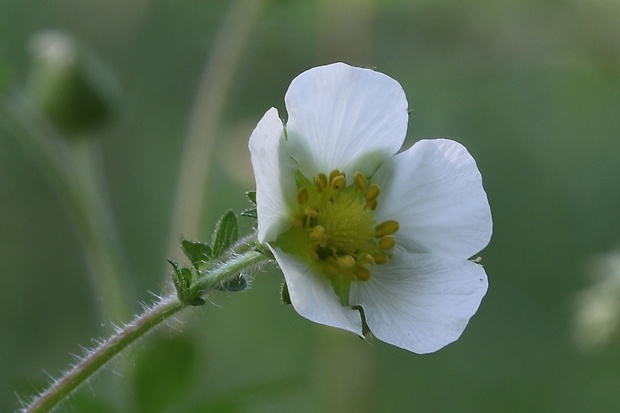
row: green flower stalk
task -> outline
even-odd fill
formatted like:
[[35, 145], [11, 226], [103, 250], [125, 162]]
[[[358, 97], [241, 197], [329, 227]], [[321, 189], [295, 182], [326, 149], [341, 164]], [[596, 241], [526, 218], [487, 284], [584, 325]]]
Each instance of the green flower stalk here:
[[[185, 293], [193, 297], [192, 301], [185, 299], [177, 286], [177, 294], [173, 294], [163, 298], [156, 304], [148, 309], [114, 334], [85, 356], [59, 379], [37, 397], [26, 407], [21, 412], [26, 413], [39, 413], [50, 412], [124, 349], [149, 333], [182, 310], [190, 306], [201, 304], [197, 299], [217, 289], [226, 289], [226, 286], [238, 279], [239, 274], [260, 263], [269, 260], [269, 255], [260, 249], [254, 249], [255, 242], [247, 239], [239, 243], [234, 247], [223, 254], [227, 259], [221, 262], [213, 262], [213, 267], [205, 272], [196, 269], [192, 271], [192, 281], [187, 285]], [[175, 273], [177, 268], [187, 270], [187, 268], [176, 266]]]

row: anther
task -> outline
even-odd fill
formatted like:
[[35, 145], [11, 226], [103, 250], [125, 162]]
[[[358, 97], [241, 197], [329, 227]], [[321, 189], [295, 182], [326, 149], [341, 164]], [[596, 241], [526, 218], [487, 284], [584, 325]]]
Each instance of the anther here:
[[305, 204], [308, 200], [308, 192], [306, 187], [302, 187], [298, 192], [297, 194], [297, 198], [296, 199], [298, 204], [302, 205]]
[[314, 227], [313, 227], [308, 236], [313, 241], [324, 241], [326, 238], [324, 226], [318, 225]]
[[304, 208], [304, 215], [311, 218], [317, 218], [319, 214], [318, 215], [318, 211], [312, 208], [308, 207]]
[[375, 259], [374, 259], [373, 255], [367, 254], [366, 254], [364, 258], [367, 263], [371, 265], [375, 265], [376, 263]]
[[338, 268], [335, 264], [328, 262], [324, 262], [323, 264], [323, 268], [329, 273], [332, 275], [339, 275], [339, 273], [340, 273]]
[[376, 208], [378, 204], [376, 199], [371, 199], [373, 200], [367, 200], [366, 202], [366, 206], [372, 211], [374, 211]]
[[385, 254], [373, 254], [372, 257], [373, 258], [375, 263], [378, 264], [384, 264], [388, 262], [390, 257]]
[[363, 267], [356, 267], [353, 271], [354, 275], [356, 276], [358, 280], [363, 281], [367, 281], [370, 279], [371, 275], [370, 271], [367, 269]]
[[396, 233], [399, 229], [399, 225], [398, 221], [392, 220], [388, 220], [381, 223], [375, 227], [375, 237], [380, 238], [386, 235], [392, 235]]
[[360, 190], [364, 190], [368, 186], [368, 182], [365, 176], [360, 172], [356, 172], [353, 179], [356, 187]]
[[350, 269], [354, 267], [355, 265], [355, 260], [352, 256], [348, 255], [343, 256], [339, 257], [336, 259], [336, 263], [340, 268], [345, 269]]
[[365, 195], [364, 195], [367, 202], [369, 202], [373, 200], [376, 200], [379, 195], [380, 191], [380, 187], [376, 184], [371, 184], [366, 190]]
[[339, 175], [334, 178], [331, 182], [331, 188], [334, 190], [343, 190], [346, 185], [346, 180], [344, 176], [343, 175]]
[[331, 186], [332, 181], [338, 176], [342, 175], [340, 171], [337, 169], [335, 169], [330, 172], [329, 179], [328, 181]]
[[325, 174], [321, 173], [317, 175], [316, 175], [314, 179], [314, 183], [315, 187], [319, 193], [323, 193], [322, 192], [326, 187], [327, 189], [327, 178]]
[[378, 242], [378, 245], [380, 249], [385, 250], [390, 249], [395, 246], [396, 242], [394, 237], [391, 235], [385, 235], [387, 236], [383, 236]]

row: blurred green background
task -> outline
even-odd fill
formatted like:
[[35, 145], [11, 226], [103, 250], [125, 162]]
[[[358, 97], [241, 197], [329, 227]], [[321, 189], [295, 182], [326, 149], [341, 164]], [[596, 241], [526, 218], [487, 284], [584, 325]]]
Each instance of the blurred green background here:
[[[89, 134], [105, 172], [106, 194], [130, 276], [126, 278], [131, 313], [166, 289], [166, 257], [182, 258], [179, 250], [170, 252], [169, 243], [184, 235], [209, 241], [214, 221], [229, 208], [239, 212], [247, 206], [243, 191], [254, 188], [246, 142], [253, 127], [268, 108], [275, 105], [284, 117], [283, 96], [292, 78], [310, 67], [335, 61], [376, 68], [401, 82], [412, 109], [407, 143], [426, 137], [451, 137], [465, 144], [478, 162], [494, 215], [494, 236], [482, 255], [491, 288], [460, 340], [435, 354], [419, 356], [374, 340], [365, 342], [352, 335], [313, 324], [279, 303], [280, 274], [276, 271], [258, 274], [247, 292], [214, 295], [207, 306], [188, 313], [128, 351], [61, 408], [62, 412], [474, 412], [620, 412], [620, 350], [616, 324], [607, 326], [612, 334], [597, 345], [584, 347], [575, 332], [576, 297], [593, 282], [589, 276], [592, 259], [618, 249], [620, 233], [620, 2], [613, 0], [536, 1], [532, 0], [417, 1], [399, 0], [271, 0], [181, 2], [148, 0], [92, 0], [22, 1], [0, 0], [0, 86], [24, 88], [33, 63], [27, 46], [33, 34], [46, 29], [64, 30], [92, 49], [116, 77], [122, 91], [112, 120]], [[0, 123], [0, 411], [9, 412], [70, 364], [78, 353], [125, 320], [101, 315], [105, 305], [93, 289], [71, 211], [15, 130]], [[210, 136], [211, 148], [202, 155], [209, 174], [201, 223], [175, 232], [171, 224], [184, 143], [201, 116], [191, 118], [200, 97], [211, 96], [216, 122], [197, 129]], [[223, 90], [200, 93], [199, 84], [210, 75], [211, 85], [223, 85]], [[239, 59], [218, 58], [238, 49]], [[249, 230], [253, 222], [244, 220], [241, 228]]]

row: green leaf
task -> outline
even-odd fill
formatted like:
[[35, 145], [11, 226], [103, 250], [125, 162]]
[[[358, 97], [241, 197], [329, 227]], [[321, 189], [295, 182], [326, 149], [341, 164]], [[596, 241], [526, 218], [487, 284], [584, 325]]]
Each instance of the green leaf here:
[[206, 265], [212, 261], [213, 252], [211, 248], [208, 244], [196, 241], [182, 240], [181, 243], [181, 247], [184, 253], [187, 257], [192, 263], [196, 269], [200, 270], [204, 269]]
[[250, 191], [246, 192], [247, 199], [249, 199], [251, 203], [255, 205], [257, 204], [256, 199], [256, 191]]
[[238, 227], [236, 215], [231, 211], [229, 211], [225, 214], [224, 214], [217, 224], [213, 239], [213, 258], [218, 257], [237, 240], [238, 234]]
[[162, 335], [156, 335], [135, 348], [137, 352], [133, 380], [133, 392], [135, 399], [135, 411], [139, 413], [160, 413], [166, 411], [178, 411], [172, 408], [186, 393], [190, 386], [194, 370], [196, 354], [195, 347], [188, 335], [176, 335], [168, 338]]

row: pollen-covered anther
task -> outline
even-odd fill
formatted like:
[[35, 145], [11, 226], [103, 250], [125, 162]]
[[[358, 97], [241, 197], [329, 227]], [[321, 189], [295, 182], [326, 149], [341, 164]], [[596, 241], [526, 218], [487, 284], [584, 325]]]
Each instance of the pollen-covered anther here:
[[370, 271], [364, 267], [357, 267], [353, 269], [353, 273], [359, 281], [367, 281], [370, 279], [371, 275]]
[[336, 178], [336, 177], [341, 175], [344, 176], [344, 175], [340, 170], [336, 169], [335, 169], [330, 172], [328, 181], [331, 186], [332, 181]]
[[376, 199], [373, 199], [369, 201], [366, 201], [366, 206], [372, 211], [374, 211], [377, 207], [378, 203]]
[[389, 256], [385, 254], [375, 253], [377, 254], [373, 254], [372, 257], [374, 261], [375, 264], [384, 264], [388, 262], [389, 260]]
[[396, 233], [399, 229], [399, 222], [395, 220], [388, 220], [381, 223], [375, 227], [375, 238], [381, 238], [386, 235], [392, 235]]
[[332, 180], [330, 185], [333, 190], [341, 190], [345, 188], [346, 184], [346, 178], [342, 175], [338, 175]]
[[360, 172], [356, 172], [353, 179], [355, 185], [357, 189], [361, 190], [365, 190], [368, 185], [368, 182], [365, 176]]
[[371, 265], [375, 265], [376, 263], [376, 262], [373, 255], [369, 254], [366, 254], [364, 258], [365, 262], [366, 262]]
[[354, 267], [356, 263], [355, 259], [352, 256], [348, 255], [344, 255], [346, 256], [341, 256], [337, 258], [336, 259], [336, 264], [337, 264], [339, 268], [347, 270], [348, 269], [350, 269]]
[[298, 191], [296, 199], [297, 203], [301, 205], [305, 204], [308, 200], [308, 192], [306, 187], [303, 187]]
[[394, 237], [391, 235], [386, 235], [379, 239], [378, 244], [379, 248], [383, 250], [391, 249], [391, 248], [395, 246], [396, 242]]
[[375, 184], [371, 184], [367, 189], [364, 195], [367, 202], [369, 202], [377, 199], [381, 191], [379, 185]]
[[316, 225], [318, 226], [313, 227], [309, 233], [308, 235], [311, 241], [322, 242], [326, 241], [327, 238], [324, 227], [320, 225]]

